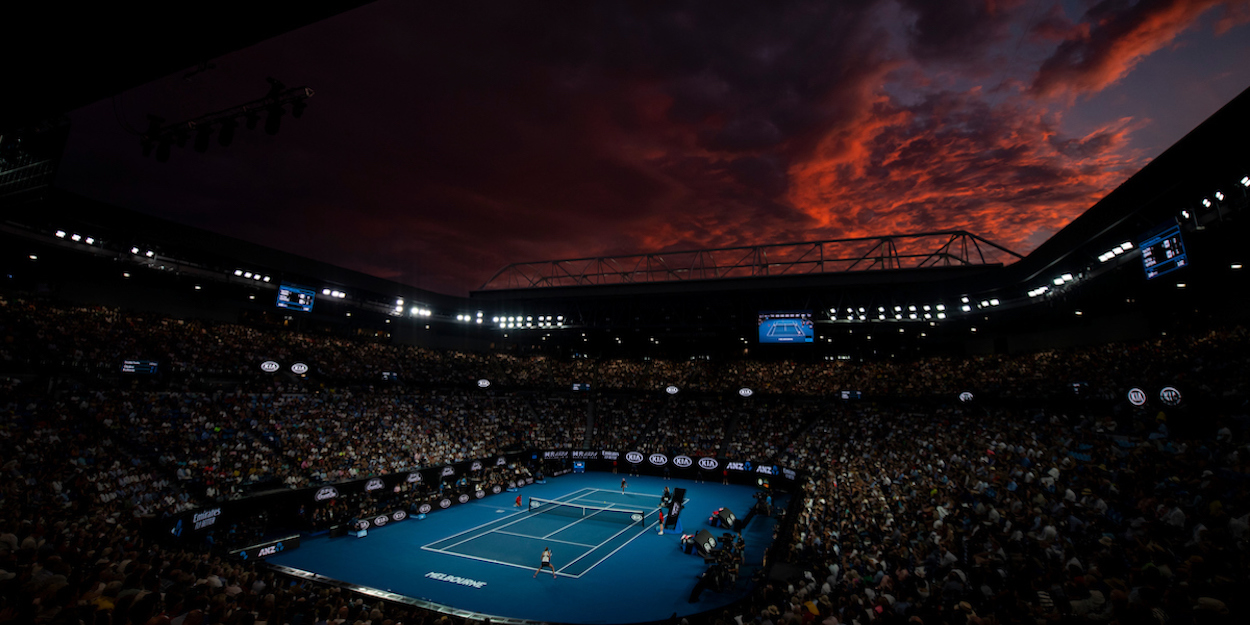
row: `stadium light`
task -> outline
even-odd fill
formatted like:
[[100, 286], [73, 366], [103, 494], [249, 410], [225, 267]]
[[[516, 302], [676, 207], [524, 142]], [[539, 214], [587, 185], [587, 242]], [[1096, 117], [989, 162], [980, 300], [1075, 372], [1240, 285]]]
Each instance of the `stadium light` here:
[[1250, 176], [1245, 176], [1240, 180], [1240, 184], [1245, 187], [1250, 187]]
[[72, 234], [70, 238], [75, 242], [79, 242], [82, 238], [81, 235], [77, 234]]
[[154, 251], [150, 250], [147, 250], [144, 255], [148, 258], [153, 258], [155, 255]]
[[1207, 198], [1203, 198], [1202, 203], [1204, 207], [1209, 208], [1213, 205], [1212, 204], [1211, 201]]
[[[240, 276], [244, 275], [242, 270], [237, 270], [237, 268], [234, 272], [235, 277], [236, 276]], [[138, 253], [138, 248], [131, 247], [131, 251], [134, 255]]]
[[970, 312], [971, 310], [971, 306], [967, 304], [965, 304], [961, 306], [961, 310], [964, 312]]
[[1223, 193], [1217, 190], [1218, 191], [1215, 191], [1214, 195], [1218, 201], [1222, 201], [1226, 198], [1225, 197]]
[[67, 234], [65, 231], [61, 230], [57, 230], [54, 235], [58, 238], [65, 238]]
[[1230, 265], [1230, 268], [1234, 270], [1238, 270], [1242, 269], [1242, 264], [1238, 263], [1237, 263]]

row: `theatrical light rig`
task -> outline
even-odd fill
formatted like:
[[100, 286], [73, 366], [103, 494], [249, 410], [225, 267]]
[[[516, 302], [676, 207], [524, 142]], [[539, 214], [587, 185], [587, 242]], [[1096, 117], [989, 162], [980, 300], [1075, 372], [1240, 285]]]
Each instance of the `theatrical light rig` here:
[[166, 125], [163, 118], [155, 115], [148, 115], [149, 127], [141, 136], [140, 141], [145, 158], [154, 152], [157, 162], [167, 162], [173, 146], [183, 148], [190, 139], [195, 152], [206, 152], [211, 142], [212, 134], [216, 131], [218, 144], [224, 148], [231, 144], [241, 121], [248, 130], [255, 130], [264, 115], [264, 133], [274, 136], [280, 129], [282, 117], [289, 113], [292, 118], [299, 119], [307, 107], [307, 100], [314, 95], [314, 90], [305, 86], [289, 88], [279, 81], [269, 77], [270, 89], [265, 97], [188, 120]]

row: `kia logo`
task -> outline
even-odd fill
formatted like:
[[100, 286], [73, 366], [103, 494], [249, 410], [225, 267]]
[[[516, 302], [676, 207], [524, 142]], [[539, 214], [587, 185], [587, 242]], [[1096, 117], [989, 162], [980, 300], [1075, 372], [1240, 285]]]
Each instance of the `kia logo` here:
[[452, 503], [450, 499], [444, 498], [439, 503], [440, 508], [446, 509], [450, 507]]
[[309, 366], [304, 363], [294, 363], [291, 367], [292, 372], [298, 375], [302, 375], [308, 372]]
[[389, 519], [386, 515], [381, 515], [376, 517], [373, 521], [374, 527], [379, 527], [383, 526], [388, 523]]
[[678, 387], [672, 385], [668, 385], [665, 390], [667, 394], [673, 395], [677, 394], [679, 391]]
[[480, 379], [476, 382], [479, 388], [486, 388], [490, 386], [491, 382], [486, 379]]
[[496, 461], [496, 466], [503, 466], [507, 464], [506, 458], [502, 457], [498, 457]]
[[370, 491], [379, 489], [383, 488], [384, 485], [382, 480], [378, 478], [373, 478], [366, 483], [365, 490]]
[[400, 510], [393, 512], [392, 519], [394, 521], [401, 521], [405, 519], [407, 515], [405, 511]]
[[474, 461], [470, 467], [472, 471], [479, 471], [482, 469], [482, 465], [480, 461]]
[[626, 458], [627, 462], [634, 464], [638, 464], [642, 462], [644, 458], [640, 452], [635, 451], [631, 451], [626, 454]]
[[323, 487], [316, 493], [315, 498], [316, 501], [320, 501], [337, 498], [338, 494], [337, 490], [333, 487]]
[[1173, 387], [1168, 386], [1162, 389], [1159, 396], [1162, 402], [1169, 406], [1178, 406], [1182, 398], [1180, 391]]
[[508, 483], [508, 487], [511, 488], [516, 488], [518, 484], [514, 481], [509, 481]]
[[272, 373], [278, 371], [280, 368], [280, 364], [276, 362], [271, 360], [270, 361], [266, 361], [261, 364], [261, 368], [263, 372]]
[[652, 464], [657, 466], [661, 466], [667, 463], [668, 459], [664, 454], [656, 453], [650, 455], [649, 460]]
[[413, 472], [408, 474], [407, 478], [407, 482], [412, 483], [421, 482], [422, 480], [421, 476], [419, 472]]
[[458, 498], [459, 503], [464, 503], [469, 502], [470, 498], [468, 494], [461, 494]]
[[712, 470], [717, 469], [719, 465], [718, 461], [714, 458], [709, 457], [705, 457], [699, 459], [698, 463], [700, 467], [705, 470]]
[[960, 393], [959, 397], [960, 401], [967, 403], [972, 401], [974, 397], [972, 393], [967, 391], [965, 391]]
[[1128, 399], [1131, 404], [1135, 406], [1141, 406], [1145, 404], [1147, 399], [1146, 393], [1141, 388], [1132, 388], [1128, 393]]
[[475, 498], [481, 499], [485, 496], [485, 492], [480, 490], [474, 492], [476, 493], [474, 494]]
[[680, 455], [673, 458], [673, 464], [680, 468], [686, 468], [692, 466], [693, 460], [687, 456], [683, 455]]
[[453, 466], [447, 466], [442, 469], [441, 476], [449, 476], [454, 475], [455, 472]]
[[427, 514], [431, 512], [432, 508], [429, 503], [424, 503], [419, 506], [418, 511], [421, 514]]
[[370, 526], [369, 520], [359, 520], [356, 525], [357, 530], [367, 530]]
[[498, 485], [494, 485], [492, 488], [492, 493], [495, 494], [499, 494], [502, 490], [502, 488]]
[[751, 388], [744, 388], [739, 389], [738, 394], [743, 397], [748, 397], [753, 396], [754, 392]]

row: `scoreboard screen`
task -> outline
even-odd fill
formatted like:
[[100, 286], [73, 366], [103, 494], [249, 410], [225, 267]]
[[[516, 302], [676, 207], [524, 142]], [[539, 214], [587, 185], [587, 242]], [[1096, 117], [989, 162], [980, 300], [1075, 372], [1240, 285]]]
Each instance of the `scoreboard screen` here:
[[1147, 279], [1152, 279], [1181, 268], [1188, 264], [1187, 257], [1178, 224], [1172, 224], [1150, 236], [1139, 244], [1143, 265]]
[[121, 372], [126, 374], [145, 375], [157, 375], [159, 366], [158, 361], [142, 360], [123, 360], [121, 367]]
[[309, 289], [285, 284], [279, 286], [276, 305], [280, 308], [298, 310], [304, 312], [309, 312], [312, 310], [315, 298], [315, 292]]

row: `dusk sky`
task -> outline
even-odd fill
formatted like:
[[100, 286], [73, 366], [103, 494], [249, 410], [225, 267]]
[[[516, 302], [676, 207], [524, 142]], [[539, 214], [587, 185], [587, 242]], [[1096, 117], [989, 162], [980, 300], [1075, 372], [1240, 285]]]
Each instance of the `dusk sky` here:
[[[510, 262], [966, 228], [1025, 255], [1250, 85], [1250, 0], [832, 0], [820, 2], [510, 2], [428, 3], [382, 0], [211, 61], [216, 67], [187, 80], [179, 73], [76, 111], [57, 185], [93, 198], [423, 288], [463, 296]], [[142, 156], [138, 139], [122, 126], [144, 129], [149, 112], [178, 121], [264, 96], [267, 76], [316, 90], [301, 120], [287, 117], [276, 136], [240, 129], [231, 147], [175, 148], [167, 164]]]

